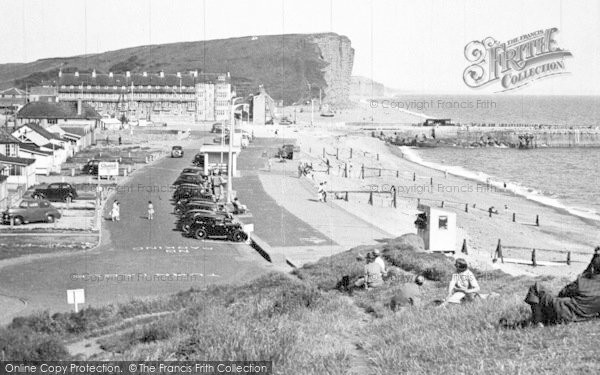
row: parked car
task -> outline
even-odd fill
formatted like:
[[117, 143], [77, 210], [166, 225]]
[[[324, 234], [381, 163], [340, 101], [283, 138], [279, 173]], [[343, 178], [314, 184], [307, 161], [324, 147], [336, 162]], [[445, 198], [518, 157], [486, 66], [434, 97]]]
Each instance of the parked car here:
[[82, 166], [82, 171], [87, 174], [94, 175], [98, 175], [98, 171], [100, 160], [93, 159], [93, 160], [88, 161], [87, 163]]
[[173, 200], [179, 204], [182, 199], [201, 198], [208, 199], [216, 201], [212, 194], [206, 191], [200, 186], [193, 184], [181, 184], [176, 189], [173, 194]]
[[32, 200], [26, 199], [21, 201], [18, 207], [10, 208], [3, 213], [2, 218], [2, 222], [5, 224], [10, 224], [12, 218], [14, 225], [18, 225], [36, 222], [45, 222], [52, 223], [57, 219], [61, 218], [60, 212], [46, 200]]
[[184, 153], [182, 146], [179, 146], [177, 145], [172, 147], [171, 156], [173, 158], [179, 158], [183, 157]]
[[223, 132], [225, 128], [224, 126], [221, 122], [217, 122], [212, 125], [211, 133], [221, 133]]
[[232, 219], [219, 214], [214, 214], [210, 216], [206, 215], [202, 220], [198, 220], [190, 225], [189, 232], [194, 238], [202, 240], [210, 238], [218, 238], [225, 239], [237, 242], [241, 242], [248, 239], [248, 235], [243, 231], [243, 227], [241, 223], [237, 222]]
[[192, 173], [183, 173], [179, 175], [179, 176], [173, 184], [175, 186], [183, 184], [193, 184], [200, 185], [203, 181], [203, 177], [200, 175]]
[[207, 210], [197, 209], [188, 211], [185, 215], [180, 217], [176, 225], [177, 228], [185, 233], [189, 233], [191, 226], [197, 223], [205, 222], [208, 218], [212, 218], [217, 217], [223, 220], [233, 220], [233, 214], [222, 211], [215, 211]]
[[198, 167], [187, 167], [182, 170], [181, 174], [194, 174], [202, 176], [205, 176], [204, 172], [204, 168]]
[[191, 162], [196, 166], [202, 168], [204, 167], [204, 154], [200, 153], [197, 153], [194, 157], [193, 161]]
[[39, 188], [35, 189], [31, 196], [35, 199], [46, 199], [50, 201], [62, 201], [73, 200], [79, 197], [78, 196], [76, 189], [71, 185], [67, 183], [50, 183], [47, 187], [43, 188]]
[[182, 212], [187, 204], [194, 202], [209, 202], [215, 203], [215, 200], [214, 200], [212, 195], [205, 194], [205, 196], [201, 196], [186, 198], [182, 198], [176, 201], [175, 206], [175, 212]]
[[286, 144], [281, 147], [278, 152], [278, 156], [279, 156], [285, 159], [289, 159], [291, 160], [293, 159], [294, 149], [294, 145], [292, 144]]
[[203, 200], [199, 201], [194, 201], [188, 202], [183, 205], [175, 206], [175, 214], [182, 216], [188, 212], [194, 210], [202, 210], [211, 211], [215, 212], [220, 210], [220, 205], [215, 202], [207, 200]]

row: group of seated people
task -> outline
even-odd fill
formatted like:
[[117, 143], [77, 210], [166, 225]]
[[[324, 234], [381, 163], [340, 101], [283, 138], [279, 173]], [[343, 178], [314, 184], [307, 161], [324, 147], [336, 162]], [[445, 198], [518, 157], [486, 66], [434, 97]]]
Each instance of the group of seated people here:
[[[499, 321], [501, 327], [521, 327], [531, 325], [541, 326], [552, 324], [583, 321], [600, 317], [600, 245], [595, 250], [590, 264], [576, 280], [566, 286], [555, 296], [544, 286], [536, 282], [529, 289], [524, 302], [531, 306], [531, 317], [527, 320], [515, 323], [510, 323], [504, 318]], [[473, 272], [469, 269], [467, 261], [462, 258], [457, 258], [455, 262], [456, 271], [452, 276], [448, 286], [448, 291], [446, 296], [439, 306], [444, 307], [450, 304], [459, 304], [489, 297], [494, 294], [482, 294], [479, 284]], [[374, 250], [366, 255], [366, 263], [364, 267], [364, 274], [354, 283], [354, 287], [367, 289], [380, 287], [384, 285], [388, 271], [379, 250]], [[420, 287], [424, 284], [425, 278], [421, 275], [417, 275], [412, 282], [403, 284], [396, 292], [390, 303], [392, 310], [397, 311], [408, 306], [420, 306]]]

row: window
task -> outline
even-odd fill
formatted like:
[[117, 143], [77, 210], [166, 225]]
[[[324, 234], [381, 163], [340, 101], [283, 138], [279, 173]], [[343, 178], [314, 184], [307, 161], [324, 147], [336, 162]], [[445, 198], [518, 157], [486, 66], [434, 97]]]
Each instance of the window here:
[[18, 165], [10, 165], [9, 168], [9, 176], [22, 176], [22, 166]]
[[447, 230], [448, 228], [448, 217], [446, 216], [440, 216], [439, 219], [439, 229]]
[[48, 119], [47, 122], [49, 124], [57, 124], [57, 119]]

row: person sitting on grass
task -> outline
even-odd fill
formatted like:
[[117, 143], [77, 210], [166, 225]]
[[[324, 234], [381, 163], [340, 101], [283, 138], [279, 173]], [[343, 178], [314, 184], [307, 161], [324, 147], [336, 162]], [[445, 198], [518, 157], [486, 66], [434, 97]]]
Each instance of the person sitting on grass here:
[[355, 283], [355, 287], [363, 287], [366, 289], [378, 287], [384, 285], [383, 276], [383, 270], [379, 263], [375, 262], [375, 258], [372, 253], [368, 253], [366, 257], [366, 264], [364, 268], [364, 276], [358, 279]]
[[381, 256], [381, 253], [379, 249], [374, 249], [373, 252], [374, 262], [379, 264], [382, 270], [382, 273], [384, 277], [388, 275], [387, 274], [385, 262]]
[[390, 302], [390, 307], [393, 312], [398, 312], [403, 310], [407, 307], [414, 306], [421, 306], [421, 287], [424, 283], [425, 278], [421, 275], [417, 275], [413, 282], [407, 283], [402, 284], [400, 288], [396, 292], [392, 298]]
[[448, 295], [440, 307], [445, 307], [448, 303], [459, 304], [463, 302], [467, 302], [472, 301], [479, 296], [480, 287], [473, 273], [468, 269], [468, 265], [466, 260], [462, 258], [458, 258], [455, 262], [455, 266], [457, 273], [453, 274], [448, 289]]
[[524, 301], [530, 305], [532, 313], [529, 323], [542, 327], [549, 324], [553, 324], [584, 321], [600, 317], [600, 245], [595, 250], [594, 254], [590, 263], [581, 275], [579, 275], [575, 281], [565, 286], [555, 297], [543, 286], [536, 282], [529, 288], [528, 293]]

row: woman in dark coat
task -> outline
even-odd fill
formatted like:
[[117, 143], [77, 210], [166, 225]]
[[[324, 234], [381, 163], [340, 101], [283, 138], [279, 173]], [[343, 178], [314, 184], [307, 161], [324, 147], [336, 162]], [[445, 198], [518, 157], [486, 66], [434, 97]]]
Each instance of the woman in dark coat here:
[[532, 314], [531, 323], [539, 325], [582, 321], [600, 317], [600, 246], [595, 248], [595, 252], [590, 263], [584, 272], [573, 282], [563, 288], [555, 298], [551, 293], [538, 283], [531, 286], [524, 301], [531, 306]]

